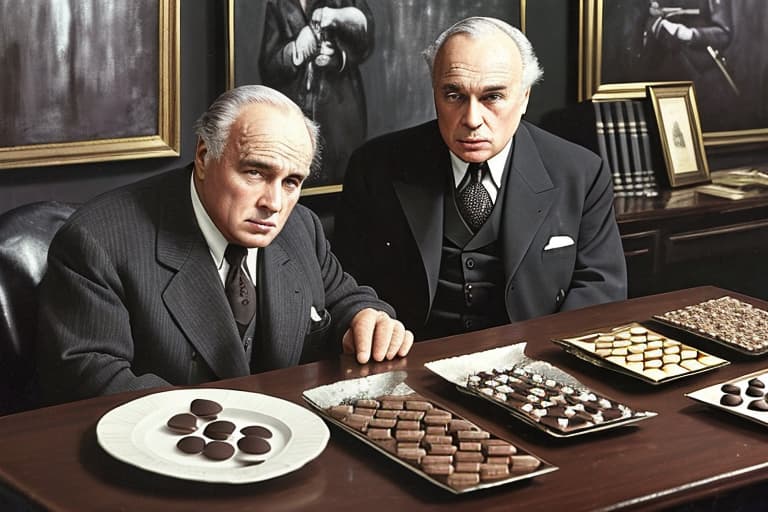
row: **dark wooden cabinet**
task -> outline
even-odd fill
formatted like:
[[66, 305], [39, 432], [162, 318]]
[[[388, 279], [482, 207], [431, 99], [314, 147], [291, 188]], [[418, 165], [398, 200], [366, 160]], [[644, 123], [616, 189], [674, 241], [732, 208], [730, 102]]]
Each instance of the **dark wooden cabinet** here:
[[618, 222], [628, 267], [629, 295], [633, 297], [701, 285], [714, 285], [768, 300], [768, 194], [734, 201], [700, 194], [693, 188], [662, 192], [656, 198], [617, 198], [615, 203]]

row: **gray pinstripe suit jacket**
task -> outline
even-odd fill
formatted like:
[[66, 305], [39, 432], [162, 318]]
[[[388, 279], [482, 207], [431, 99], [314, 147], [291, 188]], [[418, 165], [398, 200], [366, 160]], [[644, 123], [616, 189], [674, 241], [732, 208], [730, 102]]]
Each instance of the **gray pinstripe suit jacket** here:
[[[189, 191], [190, 168], [174, 170], [103, 195], [77, 211], [59, 231], [50, 246], [48, 271], [41, 285], [40, 321], [37, 351], [40, 382], [45, 399], [54, 402], [147, 387], [191, 384], [249, 374], [249, 365], [210, 252], [194, 218]], [[354, 314], [368, 306], [394, 314], [390, 306], [378, 300], [372, 289], [360, 286], [342, 269], [330, 249], [316, 215], [297, 204], [281, 234], [261, 254], [260, 265], [259, 329], [263, 353], [258, 367], [266, 369], [297, 365], [303, 355], [339, 352], [340, 340]], [[328, 311], [332, 320], [321, 325], [309, 318], [312, 305], [319, 312]]]

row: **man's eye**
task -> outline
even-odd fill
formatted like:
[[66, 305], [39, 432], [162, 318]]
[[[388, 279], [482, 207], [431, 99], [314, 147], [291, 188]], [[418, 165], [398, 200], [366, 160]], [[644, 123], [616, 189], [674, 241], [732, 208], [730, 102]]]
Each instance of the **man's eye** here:
[[447, 101], [452, 102], [457, 102], [461, 101], [462, 97], [459, 93], [446, 93], [445, 98]]

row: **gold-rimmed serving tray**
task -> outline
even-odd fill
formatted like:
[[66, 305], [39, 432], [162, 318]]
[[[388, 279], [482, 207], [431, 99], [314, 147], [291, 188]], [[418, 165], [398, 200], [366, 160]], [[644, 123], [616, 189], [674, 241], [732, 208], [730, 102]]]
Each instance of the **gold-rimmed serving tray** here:
[[715, 369], [730, 364], [727, 360], [717, 357], [653, 330], [637, 322], [633, 322], [628, 324], [594, 330], [574, 337], [560, 338], [551, 340], [568, 352], [591, 363], [638, 379], [653, 385], [661, 384]]

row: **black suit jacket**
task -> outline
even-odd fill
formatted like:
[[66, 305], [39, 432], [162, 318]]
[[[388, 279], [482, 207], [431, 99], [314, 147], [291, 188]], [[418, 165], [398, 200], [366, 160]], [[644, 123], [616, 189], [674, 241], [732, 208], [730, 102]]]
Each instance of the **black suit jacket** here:
[[[42, 391], [53, 402], [152, 386], [183, 385], [250, 374], [249, 363], [208, 247], [194, 217], [190, 194], [190, 168], [176, 170], [109, 193], [76, 211], [55, 237], [49, 250], [49, 266], [41, 286], [40, 323], [37, 350]], [[263, 354], [257, 364], [262, 370], [296, 365], [304, 354], [338, 353], [342, 336], [354, 314], [368, 306], [395, 314], [370, 288], [360, 286], [343, 270], [330, 250], [317, 216], [298, 204], [281, 232], [269, 246], [260, 250], [259, 327]], [[309, 314], [313, 306], [321, 317], [327, 312], [332, 322], [313, 322]], [[320, 334], [312, 331], [321, 326], [328, 330]]]
[[[514, 138], [511, 161], [506, 171], [509, 175], [499, 230], [506, 280], [504, 296], [508, 318], [513, 321], [626, 298], [626, 270], [622, 247], [614, 215], [611, 176], [605, 164], [593, 153], [537, 128], [523, 121]], [[443, 238], [443, 199], [447, 173], [451, 172], [449, 152], [439, 133], [436, 121], [369, 141], [353, 154], [349, 165], [335, 222], [334, 250], [347, 270], [362, 283], [372, 285], [381, 296], [398, 310], [399, 318], [418, 335], [428, 316], [437, 286]], [[554, 238], [568, 236], [574, 244], [550, 249]]]

